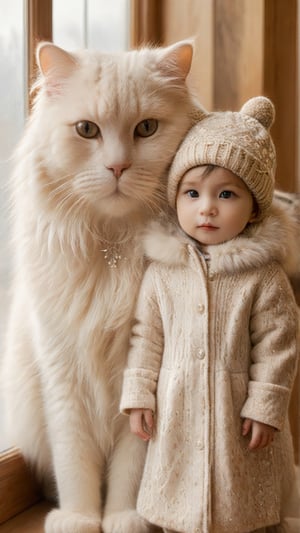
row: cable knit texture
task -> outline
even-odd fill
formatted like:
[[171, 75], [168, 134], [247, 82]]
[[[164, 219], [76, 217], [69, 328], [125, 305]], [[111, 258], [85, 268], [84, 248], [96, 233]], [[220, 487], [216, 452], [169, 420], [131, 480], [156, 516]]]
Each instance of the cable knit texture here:
[[276, 164], [276, 157], [275, 148], [269, 131], [275, 119], [275, 109], [271, 101], [267, 97], [260, 96], [252, 98], [245, 103], [239, 112], [217, 112], [201, 115], [199, 122], [189, 131], [176, 154], [170, 170], [168, 184], [168, 198], [171, 206], [175, 208], [176, 194], [178, 185], [182, 177], [189, 169], [201, 165], [213, 164], [230, 170], [244, 181], [252, 193], [257, 202], [259, 218], [263, 218], [271, 206], [273, 195]]
[[[156, 228], [144, 238], [145, 251], [152, 260], [142, 284], [121, 400], [121, 410], [125, 412], [134, 407], [150, 408], [155, 412], [156, 432], [150, 442], [138, 502], [138, 512], [152, 522], [169, 529], [186, 533], [243, 533], [281, 522], [280, 509], [285, 513], [284, 500], [290, 501], [289, 491], [293, 484], [293, 454], [287, 412], [298, 359], [298, 311], [290, 285], [282, 266], [287, 261], [289, 230], [284, 223], [284, 214], [274, 208], [261, 224], [252, 225], [246, 232], [230, 242], [208, 248], [210, 259], [206, 260], [192, 241], [183, 235]], [[241, 437], [242, 417], [247, 417], [277, 427], [273, 445], [253, 452], [248, 451], [249, 437]], [[282, 246], [285, 230], [286, 246]]]

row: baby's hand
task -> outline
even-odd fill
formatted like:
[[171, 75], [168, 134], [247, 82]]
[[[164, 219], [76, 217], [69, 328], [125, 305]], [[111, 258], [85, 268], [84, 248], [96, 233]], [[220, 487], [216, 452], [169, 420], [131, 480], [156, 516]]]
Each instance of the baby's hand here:
[[263, 448], [271, 444], [273, 440], [276, 429], [269, 425], [256, 421], [249, 419], [245, 419], [242, 426], [242, 435], [244, 436], [248, 435], [251, 430], [251, 438], [248, 447], [251, 451], [252, 450]]
[[147, 441], [151, 439], [153, 435], [154, 423], [152, 410], [148, 409], [131, 409], [129, 417], [130, 419], [130, 428], [132, 433], [133, 433], [145, 441]]

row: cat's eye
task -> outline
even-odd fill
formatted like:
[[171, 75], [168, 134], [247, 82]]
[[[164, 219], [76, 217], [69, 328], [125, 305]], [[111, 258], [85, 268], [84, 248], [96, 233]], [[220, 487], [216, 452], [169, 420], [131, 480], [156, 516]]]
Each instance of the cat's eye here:
[[100, 130], [98, 126], [94, 123], [90, 121], [85, 120], [76, 123], [75, 126], [77, 133], [82, 137], [90, 139], [96, 137], [100, 134]]
[[137, 124], [137, 125], [134, 132], [136, 136], [141, 137], [148, 137], [154, 134], [156, 131], [158, 127], [158, 121], [155, 119], [146, 119]]

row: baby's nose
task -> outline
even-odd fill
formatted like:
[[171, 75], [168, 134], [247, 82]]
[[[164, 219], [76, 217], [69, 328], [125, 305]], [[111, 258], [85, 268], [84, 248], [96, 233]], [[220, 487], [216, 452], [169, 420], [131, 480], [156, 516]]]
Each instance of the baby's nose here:
[[208, 215], [212, 216], [216, 214], [217, 210], [215, 203], [212, 199], [208, 198], [202, 198], [199, 208], [200, 213], [207, 216]]

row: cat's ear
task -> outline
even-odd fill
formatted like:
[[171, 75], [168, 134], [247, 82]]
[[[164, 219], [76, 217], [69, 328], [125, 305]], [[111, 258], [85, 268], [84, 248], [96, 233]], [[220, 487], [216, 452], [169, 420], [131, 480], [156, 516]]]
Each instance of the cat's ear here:
[[59, 75], [66, 77], [73, 71], [76, 66], [76, 62], [73, 56], [64, 50], [50, 42], [42, 42], [37, 46], [36, 56], [37, 62], [40, 70], [44, 76]]
[[46, 79], [48, 90], [51, 94], [51, 87], [56, 89], [56, 93], [59, 86], [63, 79], [66, 79], [73, 72], [76, 67], [76, 60], [72, 55], [50, 42], [41, 42], [38, 46], [36, 52], [36, 59], [40, 71]]
[[176, 43], [164, 49], [163, 54], [159, 62], [159, 67], [163, 75], [170, 77], [175, 77], [180, 79], [185, 80], [189, 72], [191, 67], [194, 49], [193, 42], [192, 40], [184, 40]]

